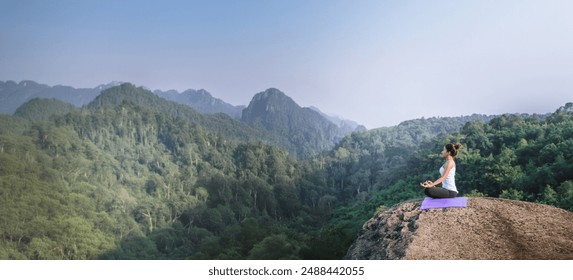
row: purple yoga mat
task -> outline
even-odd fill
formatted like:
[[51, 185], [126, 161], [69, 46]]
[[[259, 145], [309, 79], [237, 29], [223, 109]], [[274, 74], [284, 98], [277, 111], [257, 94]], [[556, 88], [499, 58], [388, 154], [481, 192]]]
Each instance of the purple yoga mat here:
[[467, 197], [444, 198], [436, 199], [428, 197], [426, 197], [423, 201], [420, 208], [422, 210], [433, 208], [466, 208], [467, 206]]

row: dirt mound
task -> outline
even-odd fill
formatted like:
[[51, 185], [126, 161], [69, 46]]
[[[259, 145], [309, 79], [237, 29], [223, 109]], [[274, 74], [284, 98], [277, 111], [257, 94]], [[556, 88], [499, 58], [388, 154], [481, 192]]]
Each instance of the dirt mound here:
[[421, 200], [405, 202], [376, 215], [365, 223], [357, 238], [347, 252], [345, 259], [489, 259], [573, 259], [573, 213], [565, 210], [542, 204], [494, 198], [468, 198], [468, 208], [456, 208], [420, 210]]

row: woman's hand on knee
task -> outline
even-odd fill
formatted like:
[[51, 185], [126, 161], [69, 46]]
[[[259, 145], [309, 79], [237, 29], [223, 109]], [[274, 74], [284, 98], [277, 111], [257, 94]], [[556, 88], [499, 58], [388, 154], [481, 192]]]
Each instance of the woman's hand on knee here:
[[432, 187], [431, 184], [433, 182], [429, 181], [424, 181], [426, 182], [421, 182], [420, 185], [425, 188], [430, 188]]

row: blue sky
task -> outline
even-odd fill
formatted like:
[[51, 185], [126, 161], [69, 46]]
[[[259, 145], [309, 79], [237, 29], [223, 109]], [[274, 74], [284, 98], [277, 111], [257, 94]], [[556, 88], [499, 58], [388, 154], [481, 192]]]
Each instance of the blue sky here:
[[33, 80], [50, 85], [62, 84], [77, 87], [91, 87], [112, 81], [126, 81], [153, 89], [205, 89], [215, 96], [235, 105], [247, 105], [254, 94], [271, 87], [279, 88], [302, 106], [315, 106], [326, 112], [354, 120], [371, 128], [394, 125], [404, 120], [422, 117], [467, 115], [474, 113], [494, 114], [507, 113], [547, 113], [573, 99], [573, 1], [381, 1], [337, 1], [333, 0], [247, 1], [57, 1], [0, 0], [0, 80]]

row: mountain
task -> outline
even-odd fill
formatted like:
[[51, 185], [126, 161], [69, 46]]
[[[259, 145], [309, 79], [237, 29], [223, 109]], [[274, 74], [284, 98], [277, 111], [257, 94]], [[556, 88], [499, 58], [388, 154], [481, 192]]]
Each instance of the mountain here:
[[243, 110], [242, 117], [243, 121], [254, 126], [268, 130], [279, 138], [289, 139], [289, 150], [301, 158], [308, 158], [320, 152], [330, 149], [345, 135], [344, 131], [317, 112], [309, 108], [302, 108], [298, 104], [285, 94], [279, 90], [274, 88], [270, 88], [255, 95], [248, 106]]
[[[97, 86], [93, 88], [77, 88], [59, 85], [55, 86], [50, 86], [27, 80], [17, 83], [13, 81], [0, 82], [0, 113], [11, 115], [24, 103], [34, 98], [56, 99], [73, 105], [79, 107], [86, 105], [92, 101], [104, 90], [121, 85], [123, 82], [115, 81]], [[192, 107], [198, 112], [212, 114], [223, 113], [236, 119], [241, 119], [242, 113], [246, 106], [234, 106], [218, 98], [213, 97], [209, 92], [203, 89], [197, 90], [189, 89], [181, 92], [174, 90], [163, 91], [159, 90], [152, 91], [154, 94], [167, 100]], [[336, 125], [340, 131], [340, 135], [346, 135], [352, 132], [365, 130], [365, 128], [352, 121], [326, 115], [316, 108], [311, 106], [311, 109], [316, 111]], [[149, 90], [143, 86], [143, 89]]]
[[341, 117], [329, 115], [323, 112], [318, 108], [317, 107], [311, 106], [309, 108], [317, 112], [334, 124], [344, 133], [342, 134], [350, 134], [350, 133], [358, 131], [359, 132], [368, 130], [362, 125], [361, 125], [354, 121], [341, 118]]
[[85, 107], [92, 110], [97, 110], [100, 108], [123, 106], [125, 104], [131, 104], [149, 109], [156, 112], [160, 112], [167, 115], [172, 118], [179, 118], [187, 121], [194, 125], [198, 125], [210, 132], [215, 133], [220, 133], [230, 139], [242, 141], [265, 141], [270, 142], [271, 138], [268, 133], [251, 127], [222, 113], [214, 114], [201, 114], [191, 107], [172, 101], [165, 100], [148, 90], [129, 83], [122, 84], [105, 90]]
[[27, 101], [35, 97], [40, 93], [48, 88], [48, 86], [38, 84], [34, 82], [28, 81], [24, 81], [17, 83], [13, 81], [9, 81], [5, 82], [0, 81], [0, 113], [12, 115], [16, 110], [20, 106]]
[[421, 200], [405, 202], [389, 209], [378, 213], [364, 224], [357, 238], [348, 250], [345, 259], [367, 259], [452, 260], [478, 259], [482, 260], [573, 259], [573, 243], [571, 239], [573, 232], [573, 212], [546, 205], [528, 202], [494, 198], [468, 198], [468, 208], [456, 208], [420, 210]]
[[34, 98], [44, 98], [48, 99], [53, 98], [72, 104], [77, 107], [80, 107], [87, 104], [93, 100], [101, 91], [119, 84], [119, 82], [113, 82], [100, 85], [94, 88], [75, 88], [68, 86], [57, 85], [57, 86], [50, 86], [31, 81], [25, 80], [18, 83], [12, 81], [0, 82], [0, 113], [13, 114], [19, 106]]
[[223, 100], [213, 97], [210, 93], [203, 89], [197, 90], [190, 89], [180, 93], [174, 90], [165, 91], [155, 90], [154, 93], [159, 96], [167, 100], [173, 101], [190, 106], [202, 113], [207, 113], [211, 114], [220, 113], [224, 113], [234, 118], [239, 119], [241, 118], [242, 111], [246, 106], [234, 106], [223, 101]]
[[[306, 232], [317, 230], [328, 215], [328, 208], [313, 204], [315, 194], [332, 196], [331, 186], [320, 186], [301, 181], [301, 177], [312, 172], [300, 165], [283, 150], [260, 141], [256, 130], [223, 114], [203, 116], [190, 107], [165, 100], [142, 88], [127, 84], [104, 90], [90, 105], [64, 115], [56, 115], [41, 122], [33, 122], [16, 116], [0, 115], [0, 233], [0, 259], [300, 259], [306, 245]], [[227, 130], [234, 128], [258, 141], [241, 142]]]
[[[320, 114], [308, 108], [302, 108], [281, 92], [275, 89], [268, 90], [267, 93], [275, 91], [281, 94], [283, 98], [275, 99], [271, 95], [259, 94], [254, 96], [249, 109], [244, 106], [234, 106], [214, 97], [205, 90], [187, 90], [181, 93], [174, 90], [164, 91], [157, 90], [153, 93], [159, 100], [148, 94], [150, 90], [140, 86], [141, 91], [147, 91], [146, 96], [129, 95], [130, 102], [144, 102], [146, 107], [154, 107], [158, 110], [170, 109], [172, 114], [184, 114], [187, 119], [197, 121], [203, 126], [215, 132], [236, 136], [243, 141], [249, 141], [258, 140], [273, 143], [291, 152], [294, 156], [306, 158], [333, 147], [336, 142], [353, 131], [359, 131], [365, 128], [348, 121], [340, 121], [330, 118], [338, 124], [333, 123]], [[121, 104], [121, 98], [117, 99], [106, 94], [99, 95], [106, 90], [125, 84], [121, 82], [114, 82], [103, 84], [91, 89], [78, 89], [67, 86], [50, 86], [37, 83], [33, 81], [22, 81], [18, 83], [12, 81], [0, 82], [0, 113], [14, 114], [19, 107], [34, 98], [55, 99], [80, 107], [85, 106], [92, 107], [102, 102], [111, 102], [116, 106]], [[270, 104], [281, 109], [269, 112], [253, 110], [260, 103]], [[165, 104], [165, 100], [196, 109], [191, 111], [184, 108]], [[46, 114], [33, 114], [35, 118], [49, 116]], [[228, 121], [229, 116], [239, 121]], [[256, 119], [265, 119], [261, 123]], [[206, 113], [212, 116], [203, 115], [199, 113]]]
[[[93, 88], [75, 88], [68, 86], [56, 85], [58, 86], [50, 86], [31, 81], [24, 80], [19, 83], [12, 81], [4, 82], [0, 81], [0, 113], [13, 114], [16, 109], [26, 102], [34, 98], [54, 98], [72, 104], [78, 108], [91, 102], [104, 90], [121, 85], [123, 82], [114, 81], [109, 83], [100, 85]], [[174, 90], [165, 91], [155, 90], [155, 94], [165, 99], [193, 107], [199, 112], [213, 114], [220, 113], [224, 113], [236, 119], [240, 119], [244, 106], [234, 106], [214, 97], [205, 90], [194, 90], [190, 89], [180, 93]]]
[[[149, 259], [228, 258], [264, 257], [266, 251], [278, 253], [278, 257], [297, 258], [300, 238], [281, 236], [284, 223], [300, 210], [296, 180], [295, 163], [284, 151], [263, 143], [238, 143], [202, 127], [198, 122], [210, 123], [200, 118], [193, 123], [184, 118], [194, 109], [161, 99], [150, 92], [129, 84], [106, 90], [91, 106], [41, 122], [31, 122], [19, 117], [0, 115], [0, 213], [0, 259]], [[294, 245], [287, 250], [267, 249], [262, 246], [276, 239]], [[316, 223], [306, 215], [309, 226]], [[152, 108], [147, 101], [159, 105]], [[239, 122], [228, 117], [229, 122]]]

